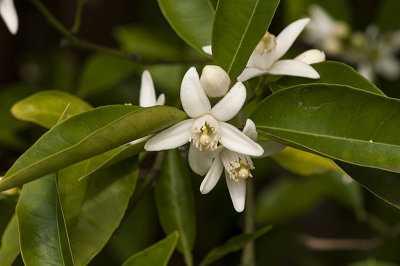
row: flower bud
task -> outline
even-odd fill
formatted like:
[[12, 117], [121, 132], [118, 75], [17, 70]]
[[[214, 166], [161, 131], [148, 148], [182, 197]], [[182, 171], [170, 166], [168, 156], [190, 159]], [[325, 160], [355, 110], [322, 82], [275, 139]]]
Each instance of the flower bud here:
[[221, 67], [212, 65], [206, 65], [203, 69], [200, 81], [206, 94], [210, 97], [220, 97], [224, 96], [227, 92], [229, 88], [230, 83], [230, 79], [228, 75]]
[[296, 57], [295, 60], [301, 61], [308, 64], [312, 64], [321, 62], [325, 61], [325, 56], [324, 52], [316, 49], [313, 49], [306, 51]]

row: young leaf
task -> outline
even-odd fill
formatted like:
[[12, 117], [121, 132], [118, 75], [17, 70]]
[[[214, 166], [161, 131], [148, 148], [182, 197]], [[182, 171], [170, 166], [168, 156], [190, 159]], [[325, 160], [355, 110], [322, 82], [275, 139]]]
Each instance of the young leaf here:
[[17, 257], [20, 252], [19, 238], [18, 225], [16, 215], [14, 215], [8, 224], [3, 234], [0, 245], [0, 265], [5, 266], [11, 266]]
[[318, 80], [314, 80], [300, 77], [289, 76], [285, 76], [281, 78], [278, 82], [282, 87], [278, 86], [274, 86], [273, 92], [277, 91], [284, 88], [294, 86], [301, 84], [307, 84], [320, 83], [341, 85], [345, 85], [381, 95], [384, 95], [382, 91], [381, 91], [372, 83], [353, 69], [353, 68], [343, 63], [332, 61], [324, 61], [326, 62], [317, 63], [312, 65], [315, 70], [320, 74], [320, 78]]
[[303, 149], [335, 159], [354, 164], [397, 172], [400, 171], [400, 141], [398, 137], [400, 133], [400, 118], [398, 111], [400, 107], [400, 100], [386, 97], [345, 86], [319, 84], [321, 85], [301, 85], [282, 90], [268, 97], [261, 102], [251, 117], [256, 124], [260, 134]]
[[124, 262], [122, 266], [131, 266], [154, 265], [160, 265], [166, 266], [176, 246], [179, 236], [179, 234], [176, 230], [164, 239], [155, 244], [148, 248], [134, 255]]
[[49, 128], [56, 124], [58, 120], [68, 104], [70, 104], [69, 112], [67, 117], [69, 117], [92, 109], [92, 106], [81, 99], [68, 93], [60, 91], [53, 90], [51, 91], [42, 91], [34, 94], [14, 104], [11, 111], [14, 116], [21, 120], [33, 122], [44, 127]]
[[105, 54], [98, 53], [91, 56], [86, 62], [83, 68], [79, 81], [78, 91], [77, 92], [79, 96], [84, 97], [101, 92], [103, 90], [113, 86], [124, 80], [140, 69], [140, 65], [127, 59]]
[[122, 106], [109, 106], [101, 107], [79, 114], [68, 119], [55, 126], [45, 134], [29, 149], [18, 159], [0, 182], [0, 191], [2, 191], [28, 182], [78, 162], [102, 153], [167, 127], [187, 117], [182, 111], [171, 107], [161, 106], [156, 106], [148, 108], [120, 105]]
[[130, 199], [135, 189], [138, 176], [138, 166], [137, 157], [133, 157], [96, 172], [81, 181], [77, 181], [75, 172], [65, 169], [59, 172], [59, 181], [60, 195], [68, 230], [74, 261], [76, 265], [87, 265], [91, 260], [104, 246], [108, 241], [114, 231], [119, 225], [124, 215]]
[[157, 208], [161, 224], [166, 233], [170, 233], [176, 230], [179, 232], [179, 236], [178, 250], [184, 254], [185, 260], [187, 265], [193, 265], [191, 252], [194, 246], [195, 236], [196, 230], [194, 206], [194, 198], [191, 183], [189, 170], [186, 163], [185, 165], [178, 149], [167, 151], [165, 155], [160, 176], [156, 183], [155, 189], [155, 193]]
[[211, 34], [213, 18], [213, 11], [206, 0], [158, 0], [158, 3], [163, 14], [171, 26], [180, 37], [190, 45], [198, 50], [202, 51], [202, 47], [211, 44]]
[[254, 49], [267, 31], [280, 0], [238, 0], [234, 1], [228, 0], [219, 0], [214, 19], [212, 38], [212, 44], [213, 58], [216, 64], [222, 67], [228, 73], [232, 80], [239, 76], [245, 67]]
[[301, 175], [309, 175], [323, 173], [334, 170], [343, 174], [343, 172], [332, 160], [307, 152], [289, 147], [286, 147], [284, 150], [270, 157], [273, 159], [273, 160], [286, 169], [294, 173]]
[[25, 265], [74, 265], [66, 226], [57, 186], [57, 179], [55, 174], [51, 174], [32, 182], [24, 185], [17, 205], [16, 212], [20, 237], [21, 252]]
[[237, 251], [241, 249], [248, 243], [262, 236], [270, 230], [272, 226], [267, 226], [260, 229], [253, 233], [249, 234], [243, 234], [235, 236], [230, 239], [224, 244], [215, 248], [209, 252], [203, 260], [200, 265], [205, 266], [210, 264], [225, 256], [230, 253]]

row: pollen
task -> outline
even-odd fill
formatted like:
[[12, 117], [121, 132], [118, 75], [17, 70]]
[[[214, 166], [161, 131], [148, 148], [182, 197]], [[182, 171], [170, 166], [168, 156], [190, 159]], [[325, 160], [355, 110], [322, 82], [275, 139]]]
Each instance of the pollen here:
[[262, 39], [258, 45], [257, 45], [256, 49], [259, 53], [266, 54], [270, 52], [274, 49], [276, 48], [276, 43], [277, 45], [276, 38], [276, 37], [268, 32], [267, 32]]

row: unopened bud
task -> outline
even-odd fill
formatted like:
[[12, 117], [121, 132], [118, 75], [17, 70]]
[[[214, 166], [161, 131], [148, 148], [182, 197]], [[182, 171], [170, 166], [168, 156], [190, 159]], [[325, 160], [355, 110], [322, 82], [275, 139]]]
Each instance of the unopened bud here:
[[325, 53], [322, 51], [316, 49], [313, 49], [306, 51], [296, 57], [295, 60], [305, 62], [303, 63], [312, 64], [317, 63], [325, 61]]
[[224, 96], [227, 92], [229, 88], [230, 83], [230, 79], [228, 75], [221, 67], [212, 65], [206, 65], [203, 69], [200, 81], [206, 94], [210, 97], [220, 97]]

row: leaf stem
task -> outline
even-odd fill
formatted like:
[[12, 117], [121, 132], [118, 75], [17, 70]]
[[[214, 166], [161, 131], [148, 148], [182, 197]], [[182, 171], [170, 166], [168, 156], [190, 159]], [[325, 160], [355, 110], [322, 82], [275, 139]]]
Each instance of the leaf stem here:
[[[244, 233], [248, 234], [255, 232], [255, 219], [254, 221], [255, 213], [254, 209], [255, 204], [254, 185], [253, 180], [248, 180], [246, 183], [246, 199], [245, 218]], [[242, 255], [241, 265], [246, 266], [255, 266], [255, 259], [254, 240], [245, 245]]]
[[82, 13], [84, 5], [86, 2], [86, 0], [78, 0], [76, 13], [75, 16], [74, 24], [72, 28], [71, 29], [71, 33], [76, 34], [79, 30], [80, 29]]

